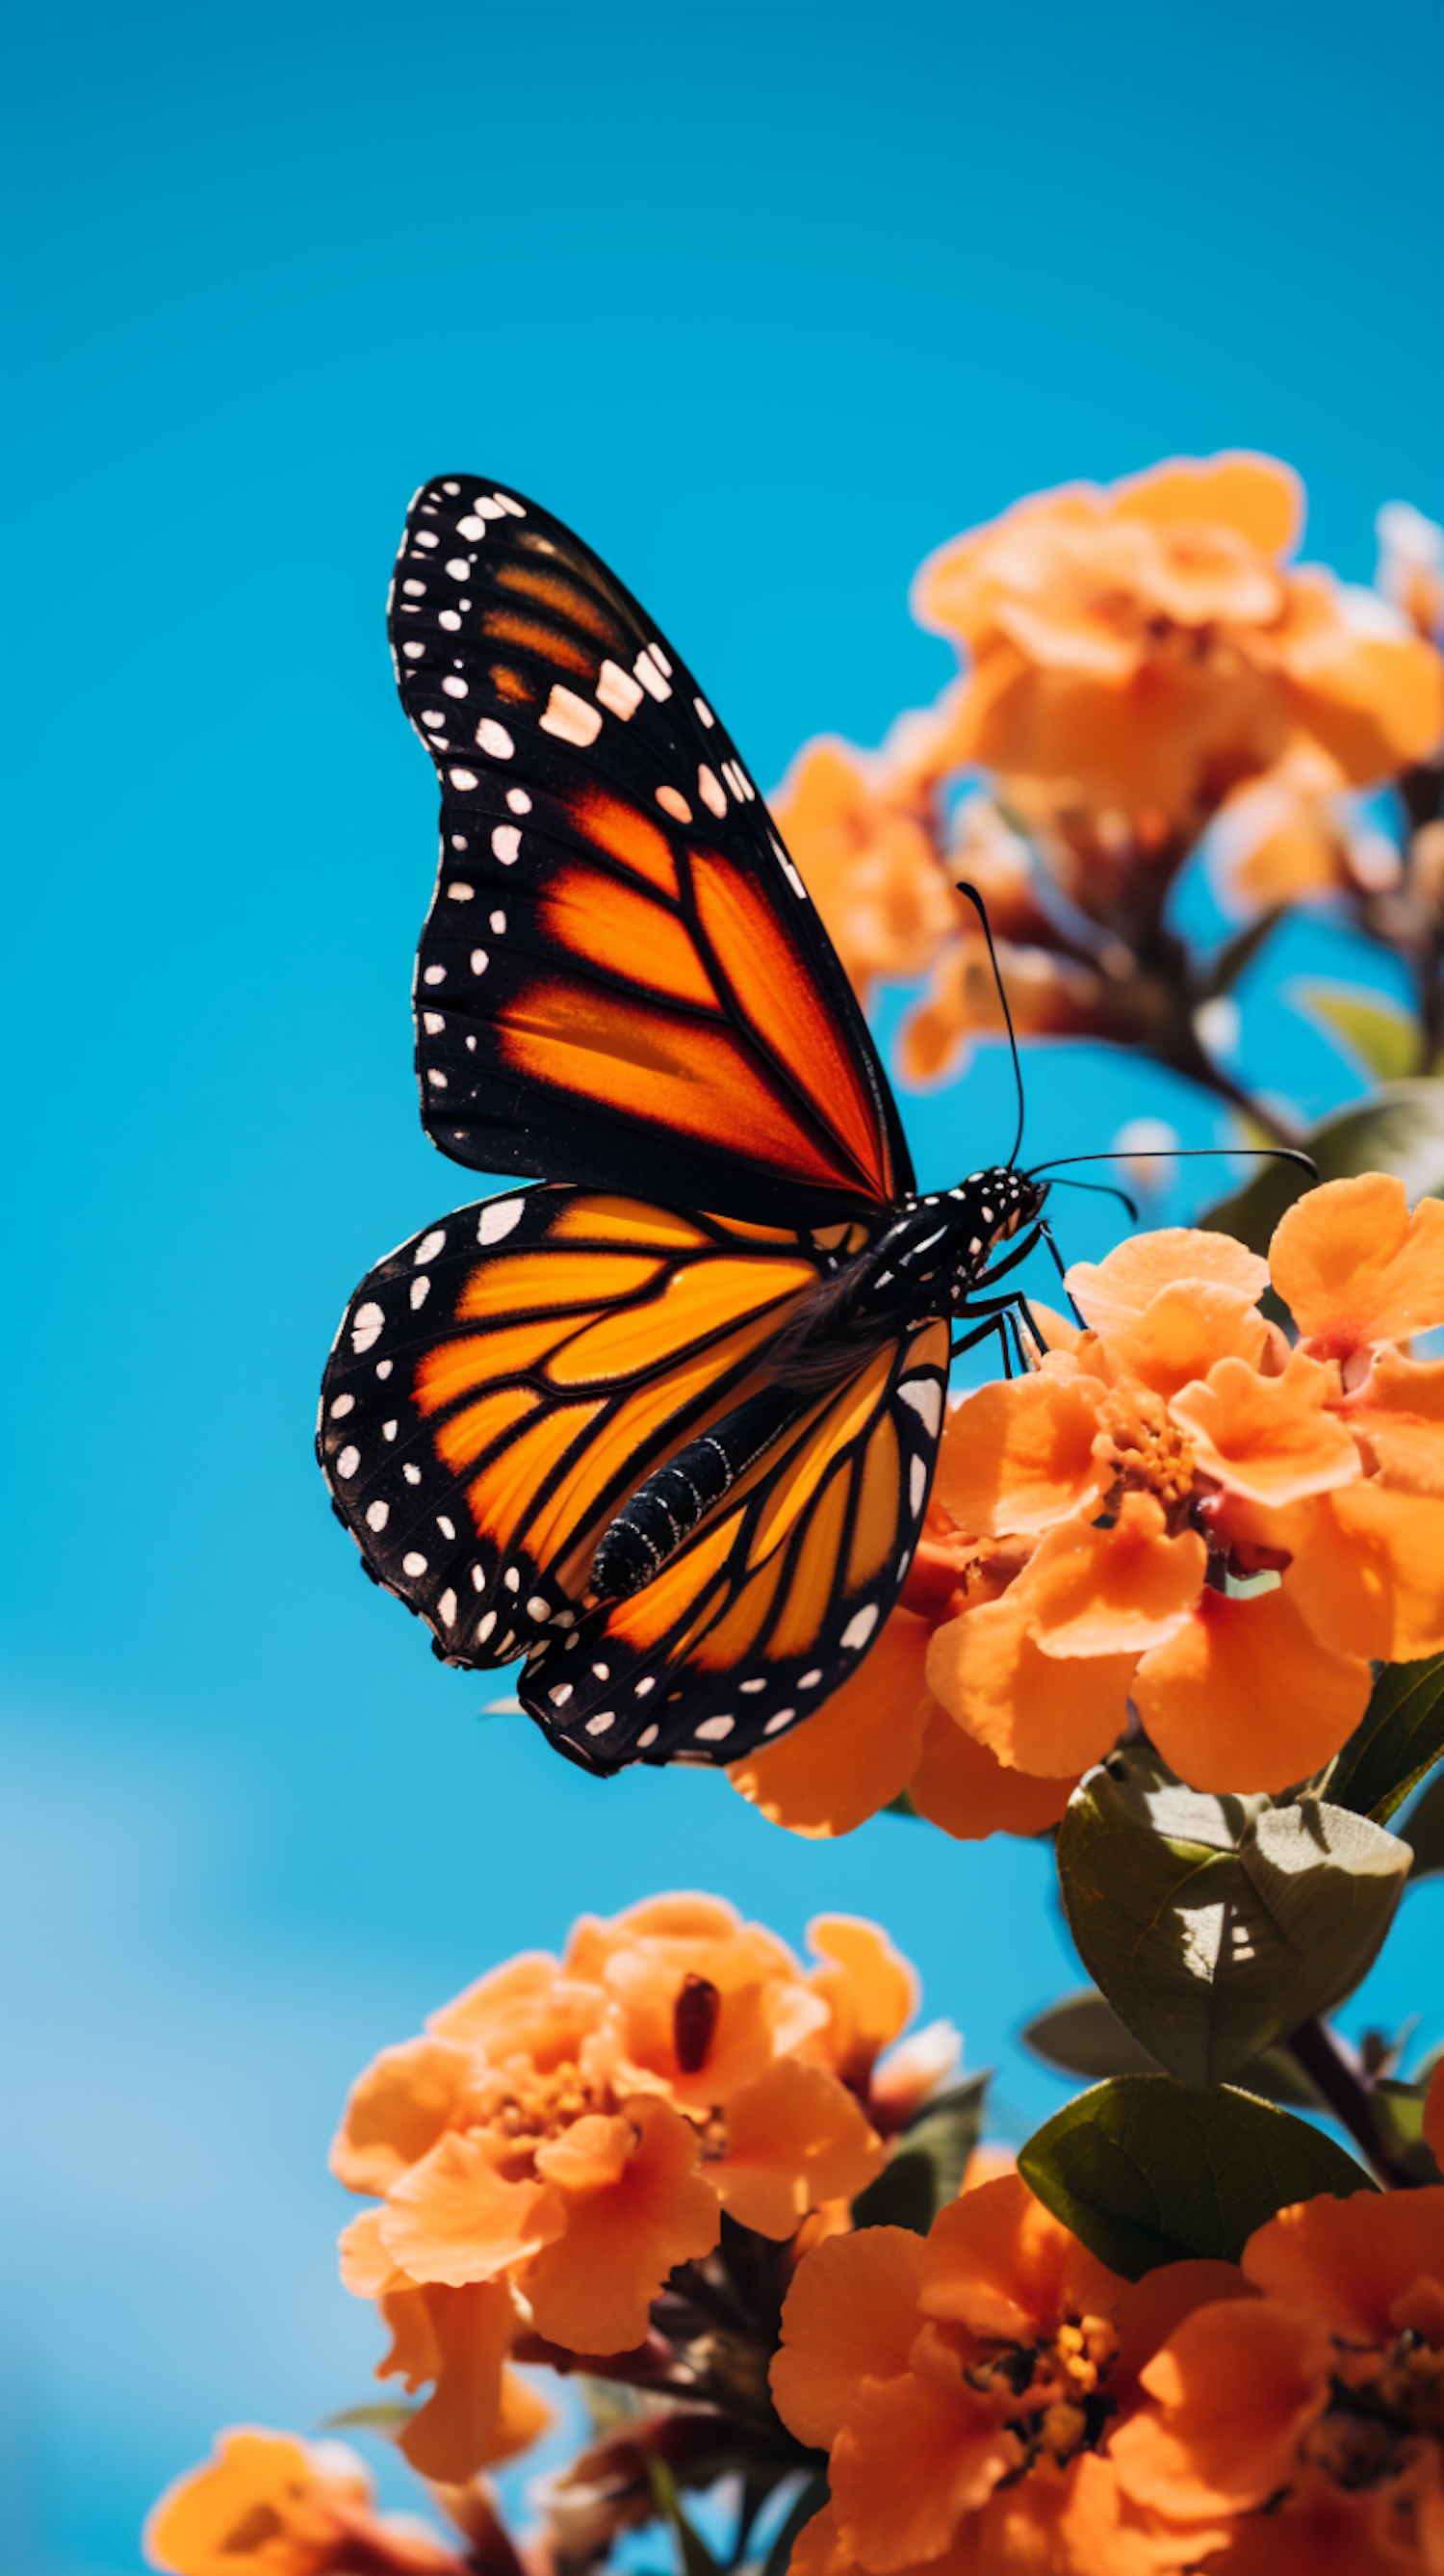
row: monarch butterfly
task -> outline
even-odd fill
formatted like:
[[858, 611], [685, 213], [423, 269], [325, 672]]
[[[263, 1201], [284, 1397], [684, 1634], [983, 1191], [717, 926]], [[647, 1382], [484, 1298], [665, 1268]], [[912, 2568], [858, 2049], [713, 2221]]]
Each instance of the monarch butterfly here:
[[905, 1579], [931, 1486], [956, 1324], [1002, 1333], [1018, 1294], [979, 1298], [1038, 1242], [1049, 1183], [1010, 1163], [919, 1198], [892, 1093], [838, 960], [734, 745], [671, 647], [607, 567], [560, 522], [511, 490], [456, 474], [423, 485], [409, 509], [388, 611], [400, 695], [442, 783], [440, 871], [416, 962], [417, 1070], [425, 1131], [457, 1163], [538, 1183], [455, 1211], [398, 1248], [363, 1280], [345, 1314], [324, 1378], [317, 1448], [335, 1506], [373, 1576], [427, 1622], [444, 1661], [481, 1669], [526, 1657], [521, 1703], [564, 1754], [602, 1774], [636, 1760], [729, 1762], [804, 1721], [870, 1649]]

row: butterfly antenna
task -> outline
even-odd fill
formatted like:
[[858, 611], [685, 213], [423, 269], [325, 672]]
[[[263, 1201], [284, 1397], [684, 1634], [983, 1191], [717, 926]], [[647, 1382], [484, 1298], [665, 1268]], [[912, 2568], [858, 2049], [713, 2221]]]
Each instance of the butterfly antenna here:
[[993, 937], [984, 901], [976, 887], [965, 881], [959, 881], [955, 889], [969, 899], [978, 913], [988, 950], [998, 996], [1005, 1022], [1010, 1047], [1017, 1097], [1017, 1128], [1007, 1164], [1009, 1170], [1015, 1167], [1024, 1132], [1025, 1100], [1019, 1053], [1007, 997], [997, 958]]
[[1123, 1160], [1130, 1163], [1146, 1159], [1176, 1160], [1235, 1156], [1284, 1160], [1300, 1167], [1317, 1183], [1320, 1177], [1317, 1165], [1301, 1148], [1250, 1148], [1239, 1145], [1213, 1148], [1193, 1148], [1149, 1149], [1115, 1148], [1105, 1153], [1058, 1158], [1034, 1168], [1023, 1176], [1030, 1178], [1065, 1166], [1092, 1163], [1102, 1160]]
[[1139, 1208], [1132, 1196], [1120, 1187], [1066, 1178], [1056, 1185], [1112, 1196], [1124, 1205], [1135, 1224], [1139, 1217]]

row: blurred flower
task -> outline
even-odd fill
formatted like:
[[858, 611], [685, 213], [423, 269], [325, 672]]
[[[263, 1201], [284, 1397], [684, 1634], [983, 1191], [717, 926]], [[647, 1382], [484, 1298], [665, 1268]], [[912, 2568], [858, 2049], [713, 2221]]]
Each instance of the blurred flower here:
[[219, 2434], [212, 2460], [178, 2479], [157, 2502], [145, 2525], [144, 2548], [151, 2565], [181, 2576], [341, 2576], [461, 2576], [464, 2561], [415, 2518], [375, 2514], [371, 2478], [356, 2455], [339, 2442], [308, 2443], [295, 2436], [242, 2426]]
[[1398, 609], [1419, 635], [1437, 637], [1444, 628], [1444, 529], [1407, 502], [1397, 501], [1383, 505], [1374, 522], [1380, 551], [1376, 579], [1378, 590]]
[[[981, 1533], [999, 1552], [932, 1637], [925, 1670], [938, 1702], [1004, 1764], [1049, 1777], [1099, 1760], [1123, 1732], [1130, 1707], [1172, 1768], [1199, 1789], [1276, 1792], [1309, 1774], [1341, 1747], [1368, 1702], [1371, 1658], [1417, 1659], [1444, 1646], [1444, 1367], [1410, 1362], [1392, 1346], [1444, 1319], [1444, 1205], [1428, 1199], [1411, 1218], [1400, 1181], [1375, 1174], [1314, 1189], [1285, 1215], [1266, 1263], [1227, 1237], [1179, 1228], [1133, 1238], [1099, 1265], [1077, 1264], [1067, 1278], [1087, 1328], [1065, 1327], [1033, 1376], [981, 1388], [948, 1420], [934, 1490], [960, 1532]], [[1256, 1304], [1271, 1272], [1304, 1337], [1293, 1353]]]
[[869, 757], [834, 739], [809, 743], [794, 762], [781, 789], [770, 799], [771, 809], [856, 992], [865, 1001], [878, 977], [910, 978], [923, 971], [956, 924], [957, 904], [929, 833], [926, 806], [880, 755]]
[[1228, 454], [1205, 462], [1178, 459], [1106, 489], [1077, 485], [1021, 502], [997, 521], [943, 546], [920, 571], [914, 597], [920, 619], [966, 646], [971, 660], [938, 761], [950, 767], [974, 761], [1046, 791], [1065, 781], [1090, 817], [1122, 816], [1140, 850], [1187, 846], [1234, 787], [1269, 770], [1300, 737], [1328, 756], [1340, 785], [1383, 779], [1428, 752], [1444, 730], [1444, 665], [1418, 635], [1379, 631], [1380, 622], [1320, 569], [1285, 569], [1303, 507], [1296, 479], [1272, 459]]
[[798, 2576], [897, 2576], [940, 2561], [958, 2576], [1152, 2576], [1155, 2561], [1142, 2552], [1147, 2520], [1119, 2491], [1108, 2456], [1109, 2430], [1140, 2404], [1139, 2371], [1200, 2300], [1235, 2299], [1246, 2287], [1234, 2266], [1203, 2261], [1168, 2265], [1134, 2286], [1105, 2268], [1012, 2175], [978, 2185], [940, 2212], [926, 2241], [901, 2228], [866, 2229], [825, 2243], [803, 2259], [786, 2302], [771, 2383], [779, 2414], [799, 2439], [829, 2452], [830, 2501], [800, 2536], [792, 2562]]
[[1138, 1116], [1124, 1122], [1114, 1135], [1111, 1150], [1129, 1187], [1145, 1199], [1164, 1196], [1176, 1172], [1175, 1156], [1181, 1140], [1176, 1129], [1166, 1120], [1153, 1116]]
[[1272, 909], [1312, 895], [1339, 892], [1365, 901], [1391, 892], [1403, 881], [1404, 861], [1393, 839], [1360, 816], [1355, 799], [1340, 791], [1333, 765], [1313, 746], [1301, 743], [1266, 775], [1229, 798], [1215, 822], [1207, 844], [1212, 877], [1224, 905], [1235, 914]]
[[809, 2211], [854, 2196], [881, 2166], [882, 2146], [860, 2101], [874, 2057], [900, 2031], [916, 2000], [912, 1973], [875, 1926], [829, 1917], [813, 1928], [821, 1964], [809, 1974], [783, 1943], [718, 1899], [678, 1894], [576, 1925], [562, 1961], [531, 1953], [495, 1971], [429, 2018], [427, 2035], [383, 2051], [353, 2088], [332, 2152], [333, 2169], [348, 2188], [381, 2196], [342, 2236], [343, 2278], [356, 2293], [377, 2299], [394, 2341], [379, 2370], [435, 2389], [402, 2438], [409, 2458], [429, 2476], [457, 2479], [514, 2444], [504, 2363], [521, 2324], [570, 2353], [608, 2356], [643, 2345], [652, 2303], [675, 2268], [716, 2247], [723, 2213], [770, 2239], [790, 2238]]
[[1397, 2576], [1444, 2566], [1444, 2186], [1380, 2194], [1364, 2189], [1344, 2201], [1325, 2196], [1286, 2209], [1251, 2236], [1242, 2258], [1243, 2276], [1260, 2297], [1221, 2300], [1182, 2319], [1140, 2373], [1146, 2403], [1112, 2438], [1109, 2452], [1120, 2488], [1165, 2544], [1158, 2567], [1204, 2566], [1211, 2576], [1315, 2576], [1330, 2568], [1358, 2576]]

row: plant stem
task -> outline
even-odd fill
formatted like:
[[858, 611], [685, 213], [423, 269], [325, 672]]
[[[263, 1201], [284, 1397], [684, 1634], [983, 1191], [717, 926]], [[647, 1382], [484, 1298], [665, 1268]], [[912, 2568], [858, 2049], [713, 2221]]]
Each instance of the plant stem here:
[[1336, 2034], [1322, 2018], [1316, 2016], [1299, 2027], [1285, 2044], [1291, 2055], [1362, 2150], [1377, 2175], [1390, 2188], [1409, 2188], [1414, 2178], [1392, 2158], [1380, 2137], [1373, 2113], [1371, 2082], [1344, 2049]]

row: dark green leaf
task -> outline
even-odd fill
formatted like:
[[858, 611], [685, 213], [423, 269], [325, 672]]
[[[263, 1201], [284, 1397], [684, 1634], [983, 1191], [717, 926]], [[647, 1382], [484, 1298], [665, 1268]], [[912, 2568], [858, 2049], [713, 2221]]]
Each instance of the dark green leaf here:
[[1398, 1830], [1413, 1852], [1410, 1882], [1444, 1871], [1444, 1769], [1440, 1769], [1399, 1824]]
[[771, 2545], [763, 2570], [763, 2576], [786, 2576], [793, 2548], [800, 2533], [829, 2500], [829, 2483], [825, 2472], [820, 2472], [803, 2487]]
[[855, 2226], [898, 2225], [926, 2235], [939, 2209], [958, 2196], [965, 2167], [978, 2139], [989, 2072], [984, 2070], [926, 2105], [897, 2136], [887, 2165], [851, 2206]]
[[1444, 1752], [1444, 1653], [1415, 1662], [1386, 1665], [1379, 1669], [1366, 1713], [1329, 1773], [1325, 1785], [1329, 1801], [1386, 1823]]
[[[1023, 2041], [1047, 2062], [1067, 2072], [1093, 2080], [1126, 2073], [1164, 2071], [1155, 2057], [1127, 2030], [1097, 1988], [1086, 1987], [1062, 1999], [1023, 2031]], [[1269, 2048], [1239, 2071], [1242, 2088], [1288, 2107], [1318, 2110], [1326, 2108], [1321, 2097], [1284, 2048]]]
[[1213, 1797], [1184, 1788], [1151, 1750], [1140, 1746], [1088, 1773], [1065, 1814], [1057, 1839], [1060, 1888], [1079, 1954], [1125, 2028], [1157, 2064], [1189, 2084], [1208, 2085], [1238, 2077], [1262, 2051], [1353, 1989], [1377, 1955], [1402, 1892], [1409, 1861], [1399, 1839], [1358, 1814], [1311, 1798], [1277, 1808], [1267, 1797]]
[[[1370, 1096], [1334, 1112], [1301, 1140], [1325, 1181], [1377, 1169], [1402, 1178], [1410, 1198], [1444, 1193], [1444, 1081], [1420, 1077], [1383, 1085]], [[1312, 1184], [1299, 1168], [1273, 1161], [1260, 1165], [1254, 1177], [1237, 1193], [1217, 1203], [1197, 1220], [1199, 1225], [1234, 1235], [1263, 1254], [1282, 1214]]]
[[1031, 2189], [1105, 2264], [1134, 2280], [1161, 2263], [1198, 2256], [1237, 2260], [1252, 2232], [1282, 2207], [1326, 2192], [1342, 2198], [1373, 2187], [1362, 2168], [1318, 2129], [1232, 2087], [1201, 2093], [1165, 2075], [1127, 2075], [1094, 2088], [1064, 2108], [1027, 2142], [1019, 2166]]
[[888, 1803], [882, 1812], [921, 1820], [921, 1813], [908, 1791], [904, 1790], [893, 1800]]
[[1212, 998], [1231, 990], [1270, 937], [1282, 918], [1285, 908], [1277, 906], [1261, 914], [1226, 941], [1215, 955], [1207, 979], [1205, 998]]

